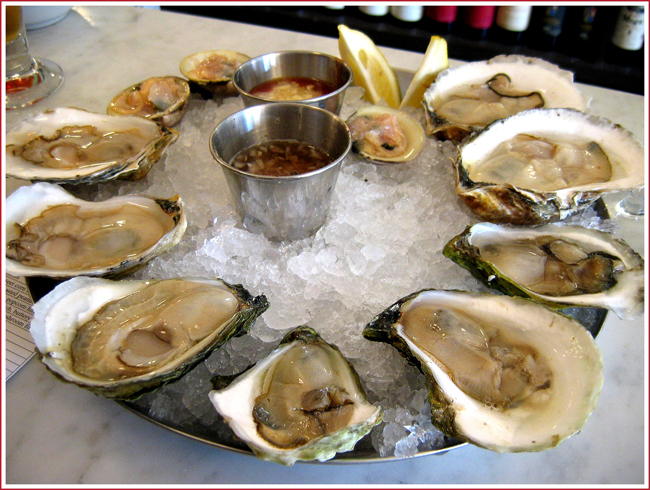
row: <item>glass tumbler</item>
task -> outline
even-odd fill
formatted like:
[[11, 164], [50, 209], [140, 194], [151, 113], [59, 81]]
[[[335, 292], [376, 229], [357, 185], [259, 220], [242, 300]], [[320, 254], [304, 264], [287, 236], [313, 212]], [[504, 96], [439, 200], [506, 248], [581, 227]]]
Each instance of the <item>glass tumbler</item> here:
[[22, 11], [22, 7], [16, 6], [6, 6], [5, 16], [6, 26], [6, 109], [14, 109], [28, 106], [50, 95], [60, 87], [63, 81], [62, 69], [54, 62], [45, 59], [32, 57], [29, 51]]

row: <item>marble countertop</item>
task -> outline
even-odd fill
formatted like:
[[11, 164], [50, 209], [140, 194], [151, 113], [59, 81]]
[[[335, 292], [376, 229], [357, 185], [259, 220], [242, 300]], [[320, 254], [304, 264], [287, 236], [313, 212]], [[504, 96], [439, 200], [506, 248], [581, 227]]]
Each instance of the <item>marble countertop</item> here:
[[[56, 380], [37, 359], [32, 359], [6, 383], [2, 399], [5, 410], [3, 425], [4, 448], [3, 484], [161, 485], [166, 484], [253, 485], [383, 485], [398, 484], [441, 485], [468, 484], [527, 485], [538, 484], [583, 485], [606, 484], [616, 485], [648, 483], [647, 463], [647, 320], [621, 321], [610, 313], [597, 339], [604, 361], [604, 384], [596, 409], [580, 432], [554, 448], [541, 453], [499, 454], [468, 445], [444, 453], [390, 462], [337, 465], [325, 464], [298, 464], [287, 467], [213, 447], [151, 424], [116, 403]], [[187, 54], [214, 48], [241, 51], [253, 56], [273, 51], [300, 48], [339, 54], [336, 39], [139, 8], [95, 5], [75, 7], [60, 23], [28, 33], [31, 53], [57, 61], [65, 71], [65, 84], [56, 94], [30, 108], [6, 114], [7, 128], [36, 111], [70, 105], [104, 113], [107, 97], [136, 82], [160, 74], [180, 75], [177, 64]], [[643, 140], [645, 136], [643, 97], [596, 87], [582, 86], [583, 91], [593, 98], [591, 111], [625, 126]], [[645, 258], [647, 242], [645, 221], [618, 218], [620, 235]], [[392, 66], [409, 70], [418, 68], [422, 54], [382, 48]], [[610, 207], [622, 196], [609, 196], [607, 203]], [[18, 183], [5, 182], [9, 194]]]

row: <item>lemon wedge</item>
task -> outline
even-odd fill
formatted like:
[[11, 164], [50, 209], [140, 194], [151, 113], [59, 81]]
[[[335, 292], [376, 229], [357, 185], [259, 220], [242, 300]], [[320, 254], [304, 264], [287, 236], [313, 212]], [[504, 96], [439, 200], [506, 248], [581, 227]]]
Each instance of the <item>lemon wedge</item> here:
[[338, 26], [339, 36], [339, 49], [341, 57], [350, 67], [353, 73], [353, 80], [355, 84], [365, 89], [365, 99], [374, 104], [384, 100], [391, 108], [398, 108], [401, 100], [401, 90], [395, 73], [383, 54], [369, 37], [360, 31], [353, 30], [342, 24]]
[[443, 70], [449, 67], [447, 45], [445, 39], [438, 36], [432, 36], [426, 51], [422, 62], [417, 70], [411, 83], [409, 86], [401, 103], [400, 108], [410, 106], [420, 108], [425, 91], [435, 80], [438, 74]]

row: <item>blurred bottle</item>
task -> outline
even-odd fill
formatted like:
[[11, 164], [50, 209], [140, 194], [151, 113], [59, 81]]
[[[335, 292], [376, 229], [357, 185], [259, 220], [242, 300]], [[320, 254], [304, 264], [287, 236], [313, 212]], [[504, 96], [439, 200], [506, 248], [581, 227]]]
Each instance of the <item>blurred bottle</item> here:
[[366, 5], [362, 6], [358, 6], [360, 11], [367, 15], [374, 16], [383, 16], [387, 14], [389, 10], [389, 7], [385, 5]]
[[625, 7], [620, 7], [618, 18], [611, 38], [611, 42], [606, 53], [606, 60], [614, 64], [621, 66], [628, 66], [643, 62], [644, 26], [644, 17], [645, 11], [643, 6], [627, 6]]
[[463, 10], [464, 35], [471, 39], [483, 39], [486, 37], [487, 33], [494, 21], [496, 6], [472, 6], [470, 7], [464, 7]]
[[424, 7], [420, 6], [412, 5], [406, 6], [390, 6], [390, 12], [392, 16], [399, 20], [407, 22], [416, 22], [422, 19], [424, 14]]
[[457, 6], [428, 6], [425, 11], [425, 15], [432, 20], [431, 30], [437, 34], [445, 34], [451, 32], [455, 21], [456, 21], [458, 8]]
[[[601, 46], [604, 30], [601, 20], [606, 10], [602, 7], [596, 7], [592, 6], [584, 7], [576, 7], [568, 7], [562, 35], [563, 37], [562, 46], [565, 53], [571, 56], [590, 61], [596, 61], [600, 56]], [[598, 19], [598, 25], [596, 22], [597, 14], [599, 14]]]
[[531, 34], [529, 38], [531, 47], [542, 50], [553, 50], [556, 46], [562, 30], [566, 11], [566, 6], [548, 6], [544, 7], [536, 7], [533, 11], [533, 25], [531, 28]]
[[494, 35], [495, 40], [504, 44], [512, 45], [516, 45], [521, 43], [524, 32], [528, 29], [532, 12], [532, 6], [520, 5], [515, 6], [502, 6], [498, 7], [496, 15], [496, 25]]

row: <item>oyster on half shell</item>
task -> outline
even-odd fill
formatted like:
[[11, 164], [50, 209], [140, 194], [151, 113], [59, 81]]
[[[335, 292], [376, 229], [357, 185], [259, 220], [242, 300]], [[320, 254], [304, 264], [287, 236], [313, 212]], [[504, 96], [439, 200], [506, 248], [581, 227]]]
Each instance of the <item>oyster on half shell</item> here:
[[532, 109], [495, 122], [468, 138], [461, 146], [455, 162], [456, 192], [467, 206], [484, 221], [522, 225], [536, 225], [560, 220], [589, 206], [604, 193], [637, 189], [644, 185], [644, 154], [642, 146], [630, 132], [608, 120], [570, 109]]
[[167, 127], [173, 127], [181, 121], [187, 109], [190, 96], [190, 90], [189, 83], [184, 79], [173, 76], [165, 77], [152, 77], [127, 88], [114, 97], [107, 108], [107, 114], [112, 115], [137, 115], [159, 123]]
[[593, 410], [602, 385], [602, 359], [594, 339], [584, 327], [572, 319], [529, 300], [498, 295], [461, 291], [423, 290], [403, 298], [374, 318], [364, 329], [363, 334], [366, 338], [391, 344], [411, 362], [420, 368], [426, 379], [433, 424], [446, 434], [488, 449], [500, 452], [541, 451], [555, 446], [581, 428]]
[[362, 107], [346, 121], [352, 135], [352, 150], [373, 163], [383, 164], [388, 163], [403, 163], [414, 159], [423, 149], [426, 137], [423, 127], [417, 120], [405, 112], [385, 106], [371, 105]]
[[170, 249], [180, 241], [187, 227], [187, 222], [181, 198], [177, 195], [169, 199], [164, 199], [141, 195], [127, 195], [96, 202], [80, 200], [56, 184], [38, 183], [19, 188], [7, 198], [5, 221], [7, 272], [20, 276], [43, 276], [62, 279], [81, 275], [118, 277], [138, 269], [154, 258]]
[[250, 59], [248, 55], [228, 50], [211, 50], [195, 53], [184, 58], [180, 63], [179, 68], [182, 74], [189, 79], [192, 90], [207, 98], [214, 96], [225, 96], [236, 95], [237, 91], [232, 82], [233, 75], [239, 66]]
[[228, 384], [222, 379], [214, 378], [215, 389], [209, 393], [210, 400], [238, 437], [244, 441], [259, 458], [290, 465], [299, 460], [316, 460], [323, 461], [333, 458], [337, 452], [351, 451], [357, 442], [381, 421], [382, 411], [368, 402], [356, 372], [336, 347], [327, 343], [311, 328], [304, 326], [291, 330], [271, 354]]
[[429, 89], [425, 92], [424, 105], [427, 118], [427, 129], [429, 134], [458, 142], [470, 134], [485, 127], [492, 122], [532, 108], [572, 108], [585, 111], [587, 103], [573, 83], [573, 74], [541, 59], [515, 55], [501, 55], [489, 60], [473, 62], [441, 72]]
[[533, 228], [524, 228], [488, 223], [480, 223], [466, 228], [464, 232], [448, 242], [443, 251], [444, 255], [468, 270], [486, 285], [504, 293], [533, 299], [553, 308], [563, 308], [571, 306], [600, 307], [607, 308], [623, 319], [633, 319], [643, 314], [644, 304], [644, 260], [623, 241], [608, 233], [579, 226], [560, 226], [552, 224]]
[[269, 306], [265, 296], [254, 297], [240, 285], [231, 285], [219, 279], [181, 278], [162, 280], [130, 280], [114, 281], [100, 278], [78, 277], [60, 284], [36, 303], [30, 329], [40, 360], [58, 377], [108, 398], [132, 400], [184, 375], [231, 337], [245, 334], [253, 323]]
[[40, 181], [63, 184], [90, 184], [114, 179], [135, 180], [143, 178], [154, 164], [162, 157], [167, 147], [178, 138], [179, 132], [138, 116], [118, 116], [104, 115], [74, 108], [59, 108], [43, 112], [25, 121], [7, 135], [6, 144], [6, 176], [29, 181]]

